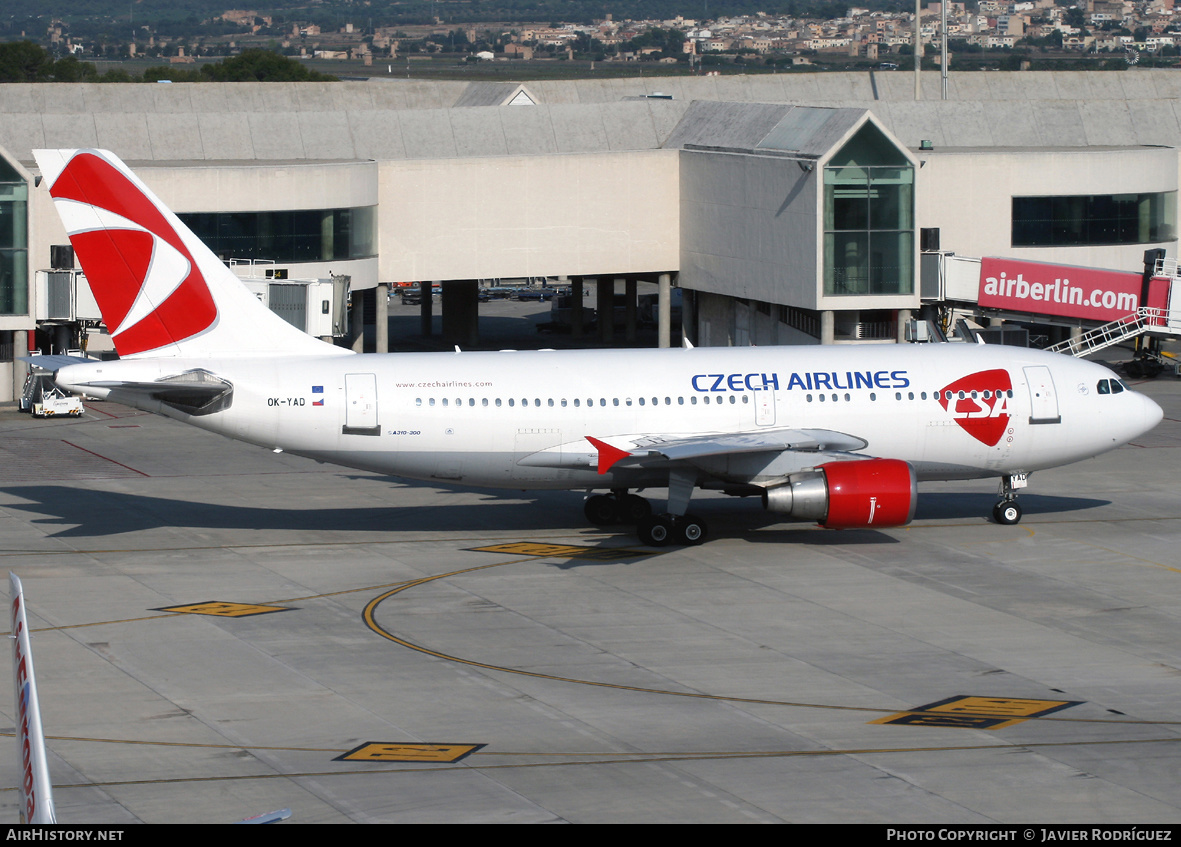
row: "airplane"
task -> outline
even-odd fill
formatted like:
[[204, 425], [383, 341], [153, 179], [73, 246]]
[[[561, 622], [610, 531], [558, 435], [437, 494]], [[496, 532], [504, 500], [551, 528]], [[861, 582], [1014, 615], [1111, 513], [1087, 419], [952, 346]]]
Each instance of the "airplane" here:
[[16, 733], [21, 773], [19, 788], [20, 794], [20, 823], [25, 824], [57, 824], [49, 771], [24, 600], [23, 589], [20, 579], [10, 571], [11, 625]]
[[[1162, 418], [1162, 409], [1101, 365], [1032, 349], [966, 344], [471, 352], [414, 354], [356, 354], [309, 337], [268, 310], [114, 154], [99, 149], [33, 151], [113, 339], [119, 361], [66, 364], [54, 368], [56, 384], [74, 393], [119, 402], [265, 448], [398, 477], [490, 488], [588, 491], [584, 514], [594, 525], [635, 524], [641, 543], [655, 546], [703, 543], [708, 527], [688, 509], [696, 488], [760, 498], [767, 511], [833, 528], [886, 528], [904, 525], [914, 518], [918, 481], [1001, 478], [993, 519], [1015, 525], [1023, 514], [1017, 497], [1031, 473], [1096, 456], [1151, 430]], [[635, 491], [667, 488], [663, 513]]]

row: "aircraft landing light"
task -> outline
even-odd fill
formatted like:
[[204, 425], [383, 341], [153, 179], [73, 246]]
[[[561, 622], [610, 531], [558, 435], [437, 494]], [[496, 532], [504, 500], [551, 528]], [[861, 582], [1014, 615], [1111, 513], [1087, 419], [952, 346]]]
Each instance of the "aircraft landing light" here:
[[609, 548], [529, 542], [513, 542], [467, 549], [474, 552], [490, 552], [541, 557], [545, 558], [558, 557], [605, 560], [614, 560], [622, 558], [637, 558], [655, 555], [654, 551], [625, 548]]
[[226, 617], [242, 617], [293, 610], [289, 607], [252, 604], [235, 603], [220, 601], [206, 601], [193, 604], [153, 609], [154, 611], [195, 614]]
[[966, 696], [958, 696], [923, 706], [911, 711], [897, 713], [869, 722], [875, 724], [961, 728], [994, 730], [1012, 726], [1030, 718], [1043, 717], [1052, 713], [1080, 704], [1085, 701], [1072, 701]]
[[333, 759], [334, 761], [407, 762], [425, 762], [454, 763], [483, 748], [486, 744], [447, 744], [367, 742]]

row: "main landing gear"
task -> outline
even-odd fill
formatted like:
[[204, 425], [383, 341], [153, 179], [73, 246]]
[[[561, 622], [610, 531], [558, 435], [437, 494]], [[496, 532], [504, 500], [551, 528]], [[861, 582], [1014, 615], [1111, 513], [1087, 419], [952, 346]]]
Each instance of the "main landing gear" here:
[[660, 547], [672, 543], [691, 546], [703, 543], [707, 534], [707, 527], [702, 519], [694, 515], [687, 514], [682, 516], [666, 515], [652, 515], [640, 521], [637, 526], [638, 538], [643, 545]]
[[693, 545], [702, 544], [707, 534], [706, 522], [696, 516], [687, 514], [678, 516], [672, 514], [654, 515], [648, 500], [638, 495], [628, 493], [626, 489], [615, 489], [610, 495], [596, 494], [589, 497], [584, 504], [584, 513], [589, 522], [596, 526], [604, 527], [622, 524], [635, 525], [640, 543], [650, 546], [665, 546], [669, 544]]
[[1015, 525], [1021, 520], [1022, 510], [1017, 500], [1016, 490], [1027, 486], [1028, 474], [1021, 473], [1003, 476], [999, 492], [1001, 499], [993, 508], [993, 518], [996, 523], [1004, 525]]

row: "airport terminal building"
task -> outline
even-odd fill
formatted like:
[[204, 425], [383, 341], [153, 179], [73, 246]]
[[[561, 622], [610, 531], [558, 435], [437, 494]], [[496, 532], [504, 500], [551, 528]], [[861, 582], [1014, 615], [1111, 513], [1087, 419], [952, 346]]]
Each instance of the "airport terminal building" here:
[[513, 84], [382, 80], [334, 83], [58, 84], [0, 85], [0, 400], [9, 399], [22, 368], [12, 362], [32, 347], [66, 349], [77, 341], [70, 329], [88, 310], [85, 294], [59, 283], [74, 261], [48, 195], [38, 188], [31, 150], [47, 147], [100, 147], [114, 151], [219, 255], [260, 279], [349, 279], [354, 315], [397, 281], [440, 281], [458, 341], [476, 338], [476, 279], [558, 276], [608, 292], [661, 283], [684, 289], [684, 332], [698, 346], [902, 340], [906, 321], [947, 294], [926, 277], [943, 273], [943, 256], [1004, 258], [1140, 272], [1146, 249], [1176, 257], [1181, 78], [1175, 71], [1130, 69], [1121, 73], [978, 73], [953, 77], [950, 100], [939, 100], [937, 76], [924, 79], [926, 99], [916, 100], [908, 74], [796, 74]]

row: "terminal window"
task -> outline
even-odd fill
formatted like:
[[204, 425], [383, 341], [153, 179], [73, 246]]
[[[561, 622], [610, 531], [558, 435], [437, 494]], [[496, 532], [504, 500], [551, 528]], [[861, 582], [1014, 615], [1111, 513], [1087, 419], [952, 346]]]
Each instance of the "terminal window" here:
[[317, 262], [369, 258], [376, 255], [375, 206], [342, 209], [179, 214], [180, 219], [217, 255], [224, 260], [234, 259], [271, 260], [278, 262]]
[[825, 295], [904, 295], [913, 293], [914, 241], [914, 169], [907, 158], [873, 125], [867, 123], [827, 164], [824, 171], [824, 241]]
[[1109, 195], [1012, 197], [1012, 247], [1109, 245], [1158, 243], [1172, 241], [1176, 236], [1176, 214], [1177, 192]]
[[27, 262], [28, 249], [27, 224], [27, 207], [28, 185], [16, 170], [4, 160], [0, 158], [0, 314], [11, 315], [25, 315], [29, 314]]

